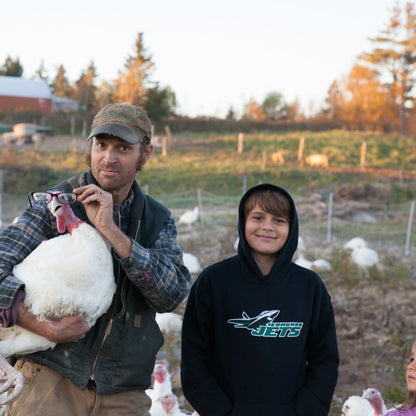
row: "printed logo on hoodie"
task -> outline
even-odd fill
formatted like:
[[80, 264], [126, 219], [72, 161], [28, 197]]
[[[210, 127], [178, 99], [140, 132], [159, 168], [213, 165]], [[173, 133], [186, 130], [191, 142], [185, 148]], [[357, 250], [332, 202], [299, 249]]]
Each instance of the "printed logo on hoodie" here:
[[236, 328], [244, 328], [250, 331], [252, 336], [267, 337], [277, 337], [281, 338], [288, 337], [297, 337], [300, 335], [303, 324], [302, 322], [274, 322], [274, 320], [279, 314], [281, 310], [265, 310], [251, 319], [244, 310], [241, 318], [237, 318], [229, 319], [227, 322], [231, 324]]

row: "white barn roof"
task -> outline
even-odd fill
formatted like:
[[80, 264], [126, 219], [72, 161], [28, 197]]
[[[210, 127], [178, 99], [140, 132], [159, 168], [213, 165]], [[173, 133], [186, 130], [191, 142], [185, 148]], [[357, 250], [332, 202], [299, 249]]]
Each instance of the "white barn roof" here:
[[19, 77], [4, 76], [0, 76], [0, 95], [3, 96], [26, 97], [33, 98], [39, 98], [50, 99], [52, 98], [52, 94], [48, 84], [43, 80], [24, 79]]

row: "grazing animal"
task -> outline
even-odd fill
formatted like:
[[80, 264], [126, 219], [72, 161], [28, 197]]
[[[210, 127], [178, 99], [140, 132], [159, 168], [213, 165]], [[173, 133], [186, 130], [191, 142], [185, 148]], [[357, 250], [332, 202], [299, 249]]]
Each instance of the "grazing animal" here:
[[199, 262], [196, 256], [192, 254], [183, 252], [183, 260], [185, 265], [188, 269], [191, 274], [196, 274], [200, 272], [201, 271], [201, 267]]
[[282, 152], [278, 151], [271, 154], [271, 159], [274, 164], [284, 164], [284, 156]]
[[364, 390], [362, 396], [350, 396], [344, 403], [342, 409], [342, 416], [383, 416], [387, 411], [383, 398], [380, 392], [375, 388], [369, 388]]
[[360, 237], [355, 237], [344, 244], [344, 248], [351, 250], [351, 260], [358, 266], [363, 269], [367, 269], [370, 267], [375, 266], [379, 267], [380, 266], [377, 252], [373, 249], [369, 248], [366, 241]]
[[351, 257], [352, 261], [360, 267], [366, 269], [373, 266], [379, 266], [379, 260], [378, 255], [376, 251], [368, 247], [355, 248], [351, 253]]
[[[94, 325], [99, 316], [106, 312], [110, 305], [116, 288], [114, 280], [112, 256], [109, 245], [98, 231], [75, 216], [64, 194], [56, 192], [53, 197], [49, 197], [48, 207], [56, 219], [58, 231], [62, 233], [68, 230], [70, 234], [63, 234], [57, 237], [44, 241], [19, 264], [14, 267], [13, 274], [24, 283], [26, 295], [24, 301], [25, 306], [41, 320], [48, 320], [59, 319], [65, 316], [85, 314], [85, 321], [90, 326]], [[0, 328], [0, 353], [6, 357], [16, 354], [27, 354], [32, 352], [54, 348], [56, 344], [39, 335], [15, 325], [9, 328]], [[7, 376], [11, 369], [2, 367]]]
[[319, 273], [320, 272], [327, 272], [331, 271], [331, 265], [327, 260], [323, 259], [317, 259], [313, 261], [312, 260], [311, 269], [314, 270]]
[[181, 224], [185, 224], [189, 227], [198, 220], [199, 216], [199, 210], [198, 206], [195, 206], [193, 210], [189, 210], [184, 212], [180, 217], [178, 223]]
[[320, 154], [314, 154], [307, 156], [305, 159], [306, 164], [312, 167], [320, 167], [327, 168], [329, 167], [329, 163], [328, 156]]
[[367, 243], [363, 238], [359, 237], [355, 237], [351, 239], [346, 243], [344, 244], [344, 248], [353, 250], [357, 248], [367, 247]]

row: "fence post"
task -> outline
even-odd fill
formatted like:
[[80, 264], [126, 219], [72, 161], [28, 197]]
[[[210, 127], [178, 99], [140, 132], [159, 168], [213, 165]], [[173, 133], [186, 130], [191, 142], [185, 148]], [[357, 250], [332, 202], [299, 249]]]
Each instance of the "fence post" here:
[[164, 128], [166, 136], [169, 146], [172, 146], [171, 132], [169, 126], [165, 126]]
[[239, 133], [238, 136], [238, 153], [243, 153], [244, 138], [244, 134], [243, 133]]
[[329, 195], [328, 208], [327, 231], [327, 242], [330, 243], [331, 243], [332, 237], [331, 232], [332, 234], [331, 226], [332, 228], [332, 222], [333, 202], [333, 193], [332, 191]]
[[73, 138], [75, 135], [75, 120], [74, 116], [71, 116], [70, 119], [70, 133]]
[[243, 185], [242, 192], [244, 195], [247, 190], [247, 174], [244, 174], [243, 177]]
[[82, 125], [82, 138], [86, 138], [87, 136], [87, 121], [85, 120], [83, 120]]
[[167, 156], [167, 139], [168, 138], [164, 137], [162, 139], [162, 156], [165, 157]]
[[305, 137], [301, 137], [300, 139], [298, 151], [298, 157], [297, 157], [299, 162], [301, 161], [303, 157], [304, 145], [305, 141]]
[[411, 231], [413, 219], [414, 212], [415, 206], [415, 201], [412, 201], [410, 209], [409, 214], [407, 229], [406, 235], [405, 252], [405, 256], [409, 255], [410, 253], [410, 245]]
[[202, 196], [201, 189], [199, 188], [197, 188], [197, 197], [198, 201], [199, 213], [200, 224], [203, 225], [203, 207]]

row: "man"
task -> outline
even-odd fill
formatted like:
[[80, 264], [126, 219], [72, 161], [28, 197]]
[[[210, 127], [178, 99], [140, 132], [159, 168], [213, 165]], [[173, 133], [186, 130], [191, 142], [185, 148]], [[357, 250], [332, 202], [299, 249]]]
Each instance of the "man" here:
[[13, 266], [20, 262], [44, 240], [56, 236], [57, 232], [51, 223], [52, 218], [45, 205], [35, 204], [26, 208], [17, 222], [0, 232], [0, 309], [3, 326], [19, 325], [41, 335], [58, 344], [54, 349], [35, 353], [19, 358], [15, 366], [25, 375], [25, 388], [17, 401], [8, 406], [6, 415], [54, 415], [67, 416], [100, 415], [149, 415], [150, 400], [145, 393], [150, 384], [156, 353], [163, 343], [163, 337], [155, 321], [155, 313], [174, 310], [188, 293], [191, 283], [190, 275], [183, 263], [181, 250], [176, 241], [176, 230], [173, 217], [167, 209], [143, 193], [134, 179], [152, 154], [150, 119], [140, 108], [126, 103], [108, 104], [95, 116], [89, 138], [90, 146], [86, 158], [90, 170], [54, 186], [53, 191], [74, 192], [78, 200], [71, 206], [78, 217], [88, 221], [102, 233], [112, 247], [117, 290], [109, 311], [90, 329], [81, 316], [69, 316], [56, 321], [40, 321], [23, 306], [24, 286], [12, 274]]

